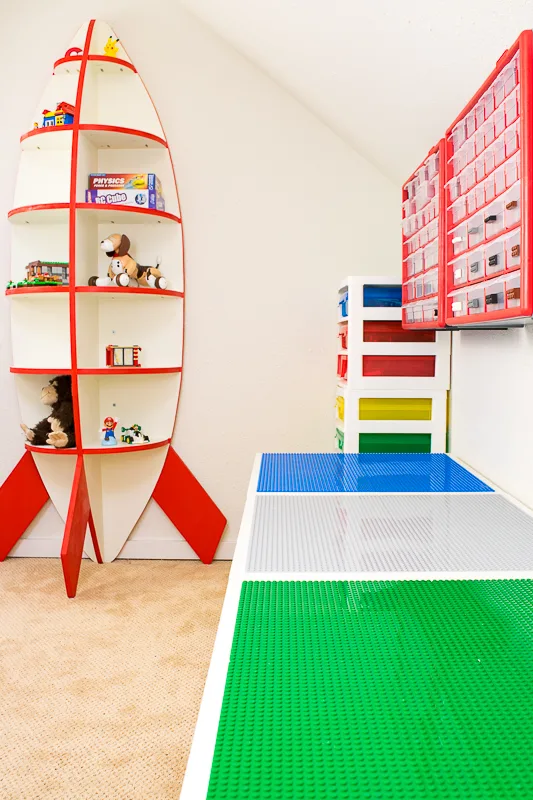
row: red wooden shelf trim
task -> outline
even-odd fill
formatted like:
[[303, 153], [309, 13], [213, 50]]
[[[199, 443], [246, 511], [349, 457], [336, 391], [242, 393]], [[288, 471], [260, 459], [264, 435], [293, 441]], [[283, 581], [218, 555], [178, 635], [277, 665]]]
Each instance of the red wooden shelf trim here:
[[30, 451], [47, 455], [67, 455], [76, 456], [81, 452], [85, 455], [110, 455], [116, 453], [135, 452], [143, 450], [148, 450], [163, 447], [170, 443], [170, 438], [165, 440], [138, 445], [129, 445], [109, 447], [104, 447], [84, 448], [80, 451], [76, 448], [64, 448], [58, 449], [51, 446], [35, 446], [28, 443], [25, 444], [26, 449]]
[[[127, 68], [134, 72], [137, 72], [133, 64], [124, 60], [117, 58], [95, 54], [93, 55], [88, 55], [88, 61], [95, 61], [110, 62], [118, 64]], [[61, 64], [80, 62], [82, 61], [82, 55], [73, 57], [61, 58], [54, 63], [54, 70]]]
[[75, 447], [58, 449], [52, 446], [35, 446], [30, 444], [26, 441], [25, 446], [26, 450], [37, 453], [40, 453], [48, 455], [65, 455], [78, 456], [78, 449]]
[[147, 443], [140, 445], [130, 445], [105, 447], [87, 448], [83, 448], [83, 455], [109, 455], [134, 452], [155, 449], [167, 446], [171, 442], [170, 438], [160, 441]]
[[57, 369], [49, 368], [30, 368], [14, 367], [10, 367], [10, 372], [16, 374], [50, 374], [54, 375], [67, 374], [71, 374], [72, 371], [71, 368], [61, 368]]
[[[181, 223], [181, 218], [168, 212], [152, 209], [147, 209], [122, 205], [105, 206], [104, 204], [92, 203], [76, 203], [75, 208], [78, 210], [101, 210], [104, 208], [112, 209], [121, 212], [140, 214], [156, 218], [160, 217]], [[12, 209], [8, 212], [8, 218], [21, 213], [28, 212], [37, 212], [43, 210], [70, 209], [70, 203], [52, 203], [50, 204], [39, 204], [20, 207]]]
[[65, 210], [69, 209], [69, 202], [63, 203], [39, 204], [19, 207], [12, 209], [8, 212], [8, 218], [9, 218], [18, 214], [31, 211], [31, 212], [35, 212], [45, 210]]
[[96, 61], [115, 63], [125, 67], [133, 71], [133, 72], [137, 72], [136, 68], [132, 63], [125, 60], [119, 58], [106, 56], [97, 54], [88, 54], [88, 60], [93, 62]]
[[[130, 375], [137, 374], [157, 374], [178, 373], [182, 371], [182, 367], [147, 368], [121, 367], [107, 367], [109, 368], [81, 369], [77, 369], [76, 372], [81, 375], [104, 375], [109, 374], [113, 375], [124, 374]], [[10, 372], [16, 374], [51, 374], [55, 375], [64, 374], [71, 374], [73, 370], [70, 368], [61, 368], [57, 369], [49, 368], [32, 368], [10, 367]]]
[[184, 293], [172, 290], [155, 289], [144, 287], [114, 287], [110, 286], [106, 287], [79, 286], [75, 288], [76, 293], [107, 293], [119, 295], [122, 294], [143, 294], [184, 298]]
[[46, 127], [33, 129], [21, 135], [20, 142], [21, 142], [28, 138], [39, 135], [63, 131], [72, 131], [75, 125], [71, 124], [69, 125], [52, 126]]
[[81, 375], [115, 375], [124, 374], [128, 375], [149, 374], [157, 374], [178, 373], [182, 371], [181, 367], [147, 368], [139, 367], [109, 367], [105, 368], [98, 368], [92, 369], [78, 368], [77, 373]]
[[137, 136], [141, 138], [149, 139], [155, 141], [168, 148], [167, 142], [162, 138], [154, 134], [140, 130], [125, 127], [104, 125], [84, 124], [79, 124], [79, 131], [100, 131], [116, 133], [120, 133]]
[[46, 286], [39, 287], [38, 285], [34, 287], [22, 287], [6, 289], [5, 294], [8, 295], [37, 294], [47, 294], [68, 293], [70, 287], [66, 286], [59, 286], [55, 287], [51, 286], [46, 287]]
[[[167, 142], [162, 138], [154, 134], [140, 130], [118, 126], [85, 124], [80, 124], [78, 127], [80, 131], [99, 131], [132, 135], [158, 142], [163, 146], [168, 148]], [[50, 134], [55, 132], [70, 131], [74, 130], [74, 125], [55, 126], [33, 129], [23, 134], [20, 138], [21, 142], [28, 138], [44, 134]]]
[[168, 212], [154, 209], [148, 209], [123, 205], [109, 205], [94, 203], [76, 203], [76, 210], [101, 210], [105, 208], [122, 212], [141, 214], [151, 217], [161, 217], [181, 223], [181, 218]]

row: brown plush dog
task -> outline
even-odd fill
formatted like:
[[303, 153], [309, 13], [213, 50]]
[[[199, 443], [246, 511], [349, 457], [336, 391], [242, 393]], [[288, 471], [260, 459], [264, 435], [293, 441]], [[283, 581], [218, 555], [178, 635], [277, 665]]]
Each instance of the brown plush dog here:
[[101, 242], [100, 246], [111, 259], [108, 269], [108, 277], [102, 278], [94, 276], [89, 279], [89, 285], [96, 286], [108, 286], [112, 285], [123, 286], [140, 286], [163, 289], [167, 288], [167, 282], [157, 267], [148, 267], [140, 265], [129, 255], [130, 239], [124, 234], [113, 234]]

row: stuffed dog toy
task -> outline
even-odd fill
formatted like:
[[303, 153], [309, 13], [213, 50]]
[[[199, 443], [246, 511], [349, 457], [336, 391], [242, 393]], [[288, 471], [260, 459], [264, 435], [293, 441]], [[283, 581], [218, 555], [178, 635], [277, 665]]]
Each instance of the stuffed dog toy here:
[[70, 375], [62, 375], [51, 379], [41, 390], [41, 402], [51, 407], [51, 414], [40, 421], [32, 429], [21, 423], [21, 427], [28, 441], [37, 446], [51, 445], [57, 448], [76, 447], [72, 402], [71, 379]]
[[167, 282], [157, 267], [148, 267], [140, 265], [129, 255], [130, 241], [126, 235], [112, 234], [101, 242], [100, 246], [111, 259], [108, 269], [108, 274], [104, 279], [94, 276], [89, 279], [89, 286], [109, 286], [114, 285], [123, 287], [132, 286], [139, 286], [162, 289], [167, 288]]

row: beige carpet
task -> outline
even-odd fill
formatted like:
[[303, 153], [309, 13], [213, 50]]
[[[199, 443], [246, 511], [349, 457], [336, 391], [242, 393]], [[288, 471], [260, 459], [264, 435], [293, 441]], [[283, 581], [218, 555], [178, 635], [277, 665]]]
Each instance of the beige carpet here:
[[119, 561], [101, 566], [84, 561], [77, 598], [68, 601], [64, 591], [60, 562], [55, 560], [17, 558], [0, 564], [0, 800], [162, 800], [178, 798], [223, 600], [230, 564], [222, 561], [207, 567], [196, 562], [142, 561]]

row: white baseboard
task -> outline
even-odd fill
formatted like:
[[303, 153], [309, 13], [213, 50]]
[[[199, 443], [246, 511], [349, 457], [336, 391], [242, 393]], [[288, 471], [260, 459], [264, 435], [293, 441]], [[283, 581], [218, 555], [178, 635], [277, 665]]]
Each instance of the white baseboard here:
[[[145, 559], [194, 560], [198, 558], [186, 541], [182, 540], [156, 539], [135, 539], [126, 542], [118, 558], [123, 559]], [[215, 560], [232, 560], [236, 543], [228, 541], [222, 541], [219, 546], [216, 553]]]
[[[134, 540], [126, 542], [118, 558], [123, 559], [135, 559], [156, 560], [160, 559], [173, 560], [194, 560], [198, 558], [187, 543], [182, 540], [154, 539], [146, 540]], [[61, 538], [49, 538], [35, 538], [21, 539], [10, 553], [10, 557], [47, 558], [60, 558]], [[232, 560], [236, 543], [231, 541], [223, 541], [218, 547], [215, 560]]]
[[11, 551], [8, 557], [54, 558], [59, 558], [61, 549], [62, 539], [55, 537], [40, 538], [35, 537], [31, 538], [21, 538]]

